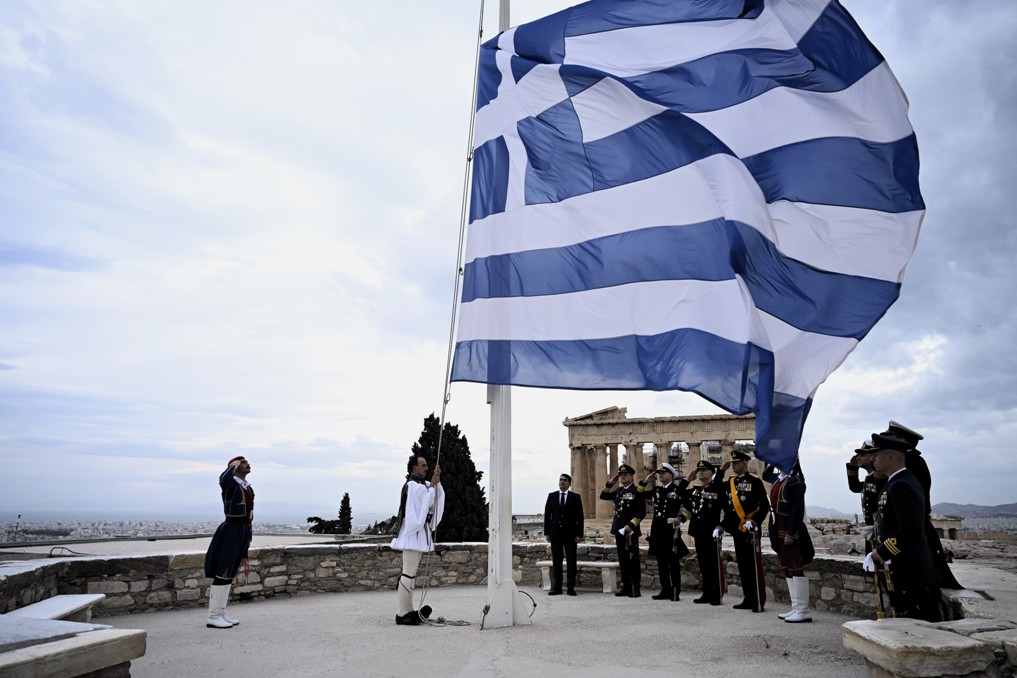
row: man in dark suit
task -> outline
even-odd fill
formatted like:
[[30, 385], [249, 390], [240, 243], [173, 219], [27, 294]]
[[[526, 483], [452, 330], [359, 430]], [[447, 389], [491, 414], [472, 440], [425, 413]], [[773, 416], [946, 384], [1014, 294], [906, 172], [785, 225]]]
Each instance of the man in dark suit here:
[[878, 544], [866, 558], [865, 570], [888, 568], [894, 590], [890, 593], [896, 616], [922, 619], [933, 622], [941, 621], [940, 609], [930, 595], [930, 586], [934, 587], [938, 582], [935, 564], [925, 536], [924, 492], [920, 482], [904, 465], [909, 444], [905, 440], [874, 433], [872, 440], [875, 447], [873, 463], [876, 470], [887, 475], [888, 480], [879, 500], [875, 532]]
[[548, 595], [562, 595], [563, 557], [567, 562], [567, 595], [575, 596], [577, 545], [583, 538], [584, 530], [584, 512], [580, 495], [569, 490], [572, 480], [570, 475], [562, 473], [559, 479], [559, 491], [549, 493], [544, 511], [544, 532], [551, 545], [553, 565], [553, 581]]

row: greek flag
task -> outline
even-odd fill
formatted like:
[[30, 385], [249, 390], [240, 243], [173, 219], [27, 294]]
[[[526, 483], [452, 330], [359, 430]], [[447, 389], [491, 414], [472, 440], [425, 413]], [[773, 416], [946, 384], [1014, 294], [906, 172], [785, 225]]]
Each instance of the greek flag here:
[[794, 461], [813, 395], [896, 300], [905, 269], [915, 247], [925, 209], [918, 182], [918, 148], [907, 114], [907, 99], [885, 61], [837, 0], [594, 0], [505, 32], [482, 46], [469, 229], [452, 380], [567, 389], [693, 391], [733, 414], [757, 413], [756, 456], [780, 466]]

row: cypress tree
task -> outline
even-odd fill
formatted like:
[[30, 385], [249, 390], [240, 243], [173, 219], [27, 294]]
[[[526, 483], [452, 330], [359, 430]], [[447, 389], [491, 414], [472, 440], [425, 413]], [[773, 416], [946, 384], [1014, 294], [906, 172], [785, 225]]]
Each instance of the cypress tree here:
[[424, 427], [419, 439], [412, 447], [412, 453], [425, 458], [433, 471], [437, 459], [442, 469], [441, 483], [446, 495], [443, 517], [436, 531], [436, 542], [488, 541], [488, 507], [484, 489], [480, 484], [484, 472], [477, 471], [471, 456], [467, 439], [460, 432], [459, 427], [445, 421], [442, 435], [440, 460], [437, 455], [439, 420], [433, 413], [424, 419]]
[[348, 493], [344, 493], [339, 510], [338, 521], [338, 527], [337, 532], [340, 534], [350, 534], [352, 530], [352, 515], [350, 498]]

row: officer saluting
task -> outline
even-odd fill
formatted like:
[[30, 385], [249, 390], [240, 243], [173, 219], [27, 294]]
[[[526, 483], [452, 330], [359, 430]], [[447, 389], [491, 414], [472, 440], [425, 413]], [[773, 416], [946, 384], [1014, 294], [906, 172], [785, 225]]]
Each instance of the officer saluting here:
[[[649, 554], [656, 558], [661, 589], [652, 599], [678, 601], [681, 589], [680, 559], [688, 554], [688, 548], [681, 540], [680, 527], [681, 497], [689, 481], [683, 477], [677, 485], [674, 480], [678, 474], [671, 464], [663, 463], [659, 469], [649, 475], [639, 484], [640, 498], [651, 499], [653, 503], [653, 512], [649, 542]], [[655, 478], [659, 480], [658, 484], [650, 490], [645, 490], [648, 484], [652, 485]]]
[[[888, 423], [888, 429], [881, 434], [905, 441], [908, 446], [905, 456], [905, 466], [919, 482], [924, 494], [925, 523], [924, 528], [926, 536], [933, 559], [936, 564], [940, 588], [955, 589], [964, 588], [955, 578], [950, 568], [940, 539], [931, 520], [931, 474], [926, 462], [917, 446], [925, 436], [891, 419]], [[939, 599], [938, 589], [933, 589], [932, 594], [935, 599]]]
[[[646, 506], [633, 482], [634, 469], [626, 464], [622, 464], [615, 475], [609, 480], [600, 495], [601, 500], [613, 501], [614, 507], [611, 534], [615, 536], [622, 587], [615, 595], [619, 596], [640, 597], [641, 574], [638, 539], [640, 532], [639, 524], [645, 516]], [[620, 482], [620, 488], [612, 489], [616, 482]]]
[[733, 535], [736, 559], [744, 597], [741, 603], [734, 605], [734, 609], [750, 609], [754, 612], [761, 612], [765, 603], [765, 582], [762, 569], [761, 554], [758, 550], [762, 523], [766, 520], [770, 507], [764, 484], [760, 478], [748, 472], [749, 455], [736, 450], [731, 455], [733, 477], [723, 485], [725, 497], [723, 519], [719, 527]]
[[[861, 503], [864, 526], [861, 531], [864, 537], [866, 554], [872, 550], [872, 535], [879, 498], [887, 481], [887, 476], [876, 471], [872, 464], [873, 453], [875, 449], [868, 439], [855, 449], [853, 458], [846, 464], [849, 489], [853, 492], [861, 494]], [[859, 468], [868, 471], [864, 481], [859, 479]]]
[[897, 617], [909, 617], [934, 622], [942, 620], [938, 606], [930, 594], [930, 587], [937, 584], [936, 568], [924, 532], [924, 500], [921, 484], [905, 466], [905, 454], [910, 444], [900, 439], [875, 433], [872, 438], [875, 448], [874, 467], [890, 478], [880, 497], [876, 521], [877, 547], [867, 555], [863, 567], [868, 571], [881, 568], [888, 569], [893, 585], [891, 599]]
[[721, 521], [721, 512], [724, 501], [723, 481], [726, 470], [730, 467], [731, 461], [725, 462], [717, 474], [715, 465], [705, 460], [700, 460], [695, 468], [689, 475], [687, 480], [697, 479], [700, 484], [687, 489], [683, 496], [682, 503], [689, 516], [689, 534], [694, 540], [702, 583], [702, 595], [692, 602], [699, 604], [721, 605], [721, 572], [723, 565], [719, 557], [719, 549], [713, 533]]

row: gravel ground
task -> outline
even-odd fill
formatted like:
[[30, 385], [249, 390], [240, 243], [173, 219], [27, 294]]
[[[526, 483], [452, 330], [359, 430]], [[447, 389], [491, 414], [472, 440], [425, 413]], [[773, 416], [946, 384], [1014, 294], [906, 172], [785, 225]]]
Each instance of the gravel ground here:
[[469, 626], [407, 627], [394, 625], [395, 591], [312, 595], [229, 605], [229, 615], [242, 619], [242, 625], [225, 631], [204, 627], [205, 610], [194, 609], [101, 618], [92, 621], [149, 631], [147, 655], [132, 663], [132, 675], [156, 678], [229, 674], [255, 677], [328, 676], [380, 677], [425, 674], [476, 678], [530, 676], [604, 678], [635, 670], [641, 676], [772, 676], [812, 678], [866, 676], [865, 660], [842, 646], [840, 625], [851, 618], [815, 611], [812, 624], [786, 624], [775, 616], [787, 606], [775, 603], [759, 614], [731, 609], [735, 596], [726, 596], [724, 606], [695, 605], [691, 601], [699, 592], [685, 592], [680, 602], [652, 601], [649, 590], [641, 599], [618, 598], [589, 589], [574, 597], [548, 597], [542, 590], [525, 587], [519, 591], [528, 611], [536, 601], [530, 624], [481, 631], [482, 611], [487, 598], [487, 587], [431, 588], [425, 601], [434, 607], [433, 617], [470, 621]]

